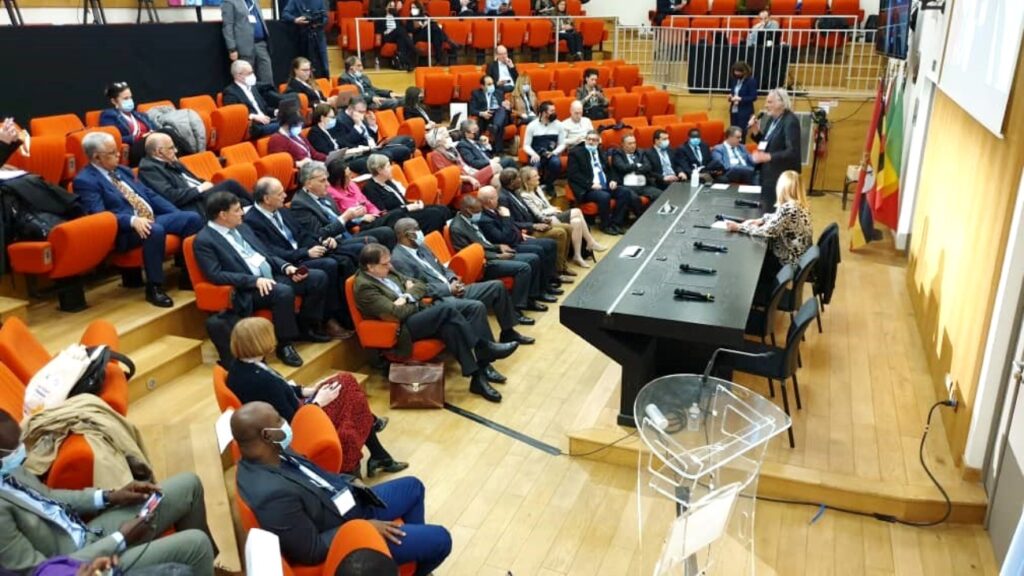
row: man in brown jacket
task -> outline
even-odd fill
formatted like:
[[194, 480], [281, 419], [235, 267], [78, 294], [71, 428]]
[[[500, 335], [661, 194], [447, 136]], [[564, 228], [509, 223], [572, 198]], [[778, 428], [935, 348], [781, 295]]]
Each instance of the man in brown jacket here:
[[380, 244], [367, 244], [359, 255], [359, 268], [354, 281], [354, 293], [357, 308], [364, 317], [400, 323], [397, 343], [393, 351], [401, 357], [411, 354], [413, 341], [430, 338], [440, 338], [459, 362], [464, 376], [470, 377], [470, 392], [477, 394], [492, 402], [500, 402], [501, 396], [487, 381], [491, 362], [508, 357], [518, 348], [518, 342], [494, 343], [486, 317], [486, 309], [482, 306], [466, 305], [457, 301], [430, 301], [424, 299], [427, 289], [425, 282], [405, 276], [391, 269], [391, 255], [387, 247]]

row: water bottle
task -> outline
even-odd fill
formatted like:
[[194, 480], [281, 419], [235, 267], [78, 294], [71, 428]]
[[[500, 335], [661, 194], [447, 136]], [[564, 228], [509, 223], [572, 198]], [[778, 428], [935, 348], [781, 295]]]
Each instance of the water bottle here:
[[692, 173], [691, 172], [690, 185], [691, 189], [695, 189], [700, 186], [699, 177], [700, 167], [694, 167]]
[[375, 71], [379, 71], [378, 72], [381, 70], [380, 65], [380, 61], [379, 57], [375, 57]]
[[687, 431], [696, 432], [700, 430], [701, 411], [696, 402], [693, 402], [687, 412]]

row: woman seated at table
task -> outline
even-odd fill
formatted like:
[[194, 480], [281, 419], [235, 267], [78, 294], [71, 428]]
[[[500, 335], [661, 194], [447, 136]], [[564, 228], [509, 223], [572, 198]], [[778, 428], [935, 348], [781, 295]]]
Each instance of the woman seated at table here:
[[428, 234], [433, 231], [442, 231], [451, 214], [447, 207], [438, 205], [426, 205], [420, 200], [409, 202], [405, 199], [406, 190], [404, 186], [392, 178], [393, 165], [387, 157], [381, 154], [371, 154], [366, 163], [367, 170], [371, 177], [366, 183], [363, 189], [363, 194], [377, 209], [389, 216], [394, 212], [415, 219], [424, 233]]
[[797, 267], [800, 259], [804, 253], [813, 243], [813, 231], [808, 203], [798, 172], [790, 170], [784, 172], [779, 176], [776, 186], [776, 203], [774, 212], [766, 214], [761, 218], [748, 220], [741, 223], [724, 221], [728, 230], [768, 238], [769, 249], [766, 254], [755, 296], [755, 302], [765, 302], [774, 282], [775, 277], [781, 267], [787, 264]]
[[562, 210], [551, 205], [546, 194], [540, 186], [541, 180], [539, 173], [535, 167], [525, 166], [520, 171], [520, 175], [523, 185], [519, 193], [520, 197], [535, 216], [552, 225], [565, 228], [571, 240], [572, 252], [571, 258], [574, 264], [582, 268], [587, 268], [591, 266], [586, 262], [583, 241], [587, 242], [585, 250], [592, 259], [594, 252], [604, 252], [607, 248], [596, 241], [592, 235], [582, 212], [577, 208]]
[[278, 132], [269, 137], [268, 152], [272, 153], [287, 152], [292, 158], [297, 168], [312, 160], [322, 161], [326, 159], [326, 155], [313, 147], [309, 140], [301, 134], [303, 127], [303, 120], [297, 111], [290, 111], [283, 108], [278, 111], [277, 119], [279, 124]]
[[448, 129], [444, 127], [438, 127], [426, 134], [426, 142], [432, 149], [432, 153], [428, 154], [431, 170], [435, 173], [449, 166], [457, 166], [460, 170], [460, 178], [462, 182], [462, 194], [470, 193], [486, 185], [493, 185], [492, 180], [501, 170], [500, 160], [491, 159], [488, 165], [481, 169], [474, 168], [464, 161], [449, 133]]
[[423, 92], [419, 87], [413, 86], [406, 88], [403, 105], [404, 118], [407, 120], [411, 118], [422, 118], [425, 123], [425, 130], [428, 131], [435, 129], [436, 124], [430, 117], [428, 112], [423, 103]]
[[528, 124], [536, 118], [537, 114], [537, 106], [538, 102], [536, 94], [532, 89], [531, 80], [529, 76], [525, 73], [519, 75], [515, 83], [514, 88], [510, 96], [512, 109], [512, 115], [516, 123], [522, 125]]
[[237, 358], [228, 373], [227, 386], [242, 403], [261, 401], [271, 404], [286, 421], [290, 422], [303, 404], [313, 404], [323, 409], [336, 429], [342, 448], [342, 472], [358, 475], [364, 444], [370, 452], [366, 475], [372, 478], [380, 471], [391, 473], [398, 472], [408, 467], [408, 463], [395, 461], [379, 441], [377, 434], [387, 425], [387, 419], [378, 418], [371, 413], [364, 391], [350, 373], [341, 372], [315, 385], [303, 387], [285, 378], [265, 363], [265, 356], [275, 349], [276, 339], [272, 322], [260, 317], [249, 317], [239, 321], [232, 331], [230, 342], [232, 354]]
[[311, 62], [306, 57], [297, 57], [292, 62], [289, 80], [286, 86], [285, 93], [292, 93], [305, 94], [307, 98], [309, 107], [314, 107], [321, 103], [328, 103], [335, 106], [336, 97], [328, 97], [321, 91], [312, 74]]
[[151, 120], [144, 114], [136, 111], [132, 92], [127, 82], [116, 82], [111, 84], [106, 88], [105, 95], [112, 107], [103, 110], [100, 115], [99, 126], [115, 126], [120, 133], [122, 142], [129, 145], [129, 162], [134, 167], [145, 156], [144, 147], [145, 136], [156, 129]]

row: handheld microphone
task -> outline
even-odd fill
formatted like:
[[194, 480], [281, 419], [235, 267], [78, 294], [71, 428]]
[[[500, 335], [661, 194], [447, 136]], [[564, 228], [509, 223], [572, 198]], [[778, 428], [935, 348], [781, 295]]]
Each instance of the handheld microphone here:
[[746, 219], [740, 217], [724, 214], [716, 214], [714, 218], [718, 221], [731, 221], [739, 224], [743, 223]]
[[713, 294], [707, 293], [702, 293], [682, 288], [676, 288], [674, 294], [676, 299], [692, 300], [708, 302], [714, 302], [715, 298]]
[[722, 245], [706, 243], [701, 241], [695, 241], [693, 244], [694, 248], [698, 250], [705, 251], [723, 253], [728, 253], [728, 247]]
[[712, 275], [716, 274], [717, 270], [712, 268], [699, 267], [690, 265], [691, 264], [683, 263], [679, 265], [680, 271], [690, 273]]
[[668, 426], [668, 421], [667, 419], [655, 404], [651, 403], [645, 407], [645, 412], [652, 425], [661, 431], [664, 431]]
[[759, 202], [748, 200], [740, 199], [736, 199], [734, 202], [735, 206], [740, 207], [759, 208], [760, 206]]

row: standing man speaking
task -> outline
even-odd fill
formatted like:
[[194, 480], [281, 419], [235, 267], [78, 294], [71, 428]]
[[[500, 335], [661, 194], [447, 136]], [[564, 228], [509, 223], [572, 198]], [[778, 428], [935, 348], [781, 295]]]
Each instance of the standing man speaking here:
[[754, 162], [760, 166], [761, 197], [762, 209], [772, 212], [776, 201], [776, 182], [782, 173], [789, 170], [801, 172], [800, 133], [800, 122], [792, 111], [790, 97], [784, 88], [776, 88], [769, 92], [765, 104], [765, 111], [768, 117], [766, 126], [762, 129], [759, 116], [752, 116], [748, 124], [749, 134], [759, 147], [751, 155]]

